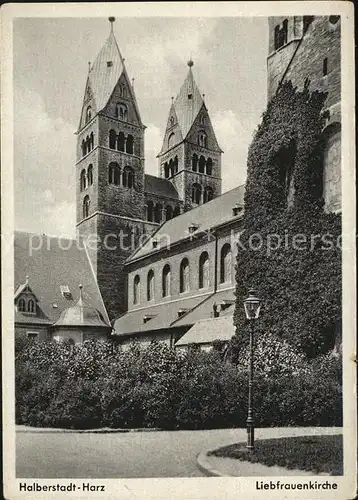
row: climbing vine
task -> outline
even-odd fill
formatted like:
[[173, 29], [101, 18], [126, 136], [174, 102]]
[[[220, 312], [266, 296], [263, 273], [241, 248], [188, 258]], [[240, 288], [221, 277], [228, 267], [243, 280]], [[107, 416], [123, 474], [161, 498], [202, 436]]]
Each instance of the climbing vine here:
[[[243, 306], [243, 302], [250, 288], [254, 288], [262, 300], [262, 311], [255, 329], [257, 335], [271, 336], [287, 341], [310, 357], [314, 357], [331, 349], [335, 342], [336, 329], [341, 317], [341, 250], [340, 245], [341, 223], [340, 215], [324, 212], [323, 185], [323, 145], [322, 133], [328, 116], [323, 111], [326, 94], [318, 91], [310, 92], [308, 81], [300, 92], [287, 81], [270, 101], [250, 147], [248, 157], [248, 172], [245, 197], [244, 232], [239, 236], [236, 275], [236, 304], [234, 318], [236, 333], [231, 344], [234, 357], [238, 356], [242, 347], [247, 344], [247, 326]], [[292, 201], [288, 201], [289, 190], [292, 194]]]

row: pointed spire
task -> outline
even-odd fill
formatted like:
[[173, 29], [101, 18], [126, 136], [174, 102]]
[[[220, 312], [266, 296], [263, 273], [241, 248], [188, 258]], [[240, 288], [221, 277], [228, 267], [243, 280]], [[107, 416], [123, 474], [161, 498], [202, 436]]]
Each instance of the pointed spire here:
[[194, 64], [193, 60], [190, 58], [187, 63], [189, 70], [186, 78], [174, 102], [174, 106], [178, 121], [182, 134], [183, 138], [186, 137], [193, 124], [195, 119], [199, 112], [204, 102], [201, 94], [196, 84], [193, 73], [192, 68]]
[[115, 17], [109, 17], [108, 19], [111, 24], [111, 29], [110, 27], [111, 34], [113, 31], [113, 24], [115, 21]]
[[29, 283], [29, 277], [27, 274], [25, 283], [28, 287]]

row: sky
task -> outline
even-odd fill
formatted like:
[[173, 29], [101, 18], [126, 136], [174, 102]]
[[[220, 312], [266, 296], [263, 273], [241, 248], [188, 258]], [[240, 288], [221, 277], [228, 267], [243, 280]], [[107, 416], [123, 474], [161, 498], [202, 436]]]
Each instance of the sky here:
[[[176, 96], [187, 74], [189, 57], [194, 61], [193, 74], [200, 91], [205, 94], [205, 101], [219, 144], [223, 150], [222, 161], [223, 192], [245, 182], [247, 150], [266, 105], [266, 60], [268, 49], [268, 23], [265, 17], [247, 18], [238, 17], [224, 18], [117, 18], [114, 24], [114, 32], [130, 78], [134, 78], [134, 87], [143, 123], [147, 126], [145, 134], [145, 171], [157, 176], [158, 168], [156, 156], [161, 147], [172, 96]], [[110, 24], [107, 18], [21, 18], [14, 20], [14, 67], [13, 74], [14, 104], [14, 159], [15, 229], [61, 236], [75, 236], [75, 184], [75, 133], [79, 121], [89, 62], [93, 62], [109, 34]]]

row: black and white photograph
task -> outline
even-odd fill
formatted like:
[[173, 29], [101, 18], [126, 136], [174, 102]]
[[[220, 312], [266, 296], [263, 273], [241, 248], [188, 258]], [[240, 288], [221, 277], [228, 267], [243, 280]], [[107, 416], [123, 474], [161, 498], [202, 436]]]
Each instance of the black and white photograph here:
[[353, 5], [348, 2], [145, 2], [122, 3], [5, 5], [2, 10], [2, 29], [5, 46], [2, 56], [2, 238], [3, 409], [5, 498], [164, 498], [202, 499], [267, 498], [350, 499], [356, 495], [356, 269]]

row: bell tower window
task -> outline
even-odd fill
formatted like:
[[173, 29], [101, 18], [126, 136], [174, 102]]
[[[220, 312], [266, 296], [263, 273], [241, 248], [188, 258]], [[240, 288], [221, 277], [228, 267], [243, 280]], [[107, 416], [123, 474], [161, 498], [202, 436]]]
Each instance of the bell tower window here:
[[200, 131], [198, 135], [198, 142], [199, 146], [207, 148], [207, 137], [205, 132], [204, 131]]
[[83, 218], [87, 218], [89, 216], [90, 204], [90, 198], [87, 194], [84, 198], [83, 203]]
[[128, 112], [127, 107], [125, 104], [121, 103], [117, 103], [116, 108], [115, 114], [116, 118], [117, 118], [123, 121], [127, 121]]

